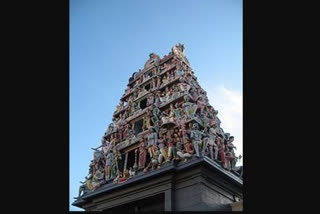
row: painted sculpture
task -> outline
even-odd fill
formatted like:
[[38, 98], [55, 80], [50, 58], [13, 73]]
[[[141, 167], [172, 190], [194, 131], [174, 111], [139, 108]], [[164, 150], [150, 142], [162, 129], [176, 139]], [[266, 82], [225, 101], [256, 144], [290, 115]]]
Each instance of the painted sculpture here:
[[242, 179], [242, 167], [235, 166], [242, 157], [235, 154], [234, 137], [229, 133], [225, 133], [221, 127], [221, 122], [218, 116], [218, 111], [211, 106], [206, 92], [201, 88], [184, 53], [184, 45], [180, 44], [174, 46], [169, 54], [162, 59], [157, 54], [151, 53], [143, 69], [133, 73], [122, 97], [119, 102], [113, 115], [112, 120], [102, 138], [100, 147], [94, 148], [94, 157], [89, 166], [89, 173], [79, 187], [78, 199], [89, 192], [94, 191], [103, 185], [107, 185], [113, 181], [117, 185], [124, 184], [128, 180], [147, 173], [151, 170], [156, 170], [170, 164], [182, 164], [197, 158], [206, 157], [220, 164], [222, 168], [236, 174]]

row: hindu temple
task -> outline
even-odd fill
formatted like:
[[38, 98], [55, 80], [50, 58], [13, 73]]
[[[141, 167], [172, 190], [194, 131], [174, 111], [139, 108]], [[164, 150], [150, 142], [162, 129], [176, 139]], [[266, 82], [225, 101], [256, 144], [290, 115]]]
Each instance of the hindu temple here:
[[162, 58], [151, 52], [142, 69], [133, 73], [129, 79], [123, 95], [112, 116], [112, 122], [107, 127], [101, 138], [101, 144], [92, 149], [93, 157], [89, 165], [88, 175], [80, 182], [79, 193], [72, 204], [87, 211], [137, 211], [197, 211], [242, 210], [243, 193], [243, 166], [235, 166], [241, 157], [235, 154], [234, 137], [222, 129], [222, 123], [218, 116], [218, 110], [211, 106], [205, 90], [201, 88], [185, 54], [184, 44], [174, 45], [169, 53]]

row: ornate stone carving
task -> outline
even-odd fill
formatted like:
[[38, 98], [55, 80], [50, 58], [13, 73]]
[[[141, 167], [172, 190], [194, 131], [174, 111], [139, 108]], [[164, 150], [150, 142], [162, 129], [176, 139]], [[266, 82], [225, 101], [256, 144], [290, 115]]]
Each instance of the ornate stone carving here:
[[[98, 188], [106, 182], [107, 186], [112, 180], [117, 184], [125, 182], [132, 177], [146, 173], [150, 170], [156, 170], [173, 161], [186, 161], [206, 156], [219, 163], [224, 168], [238, 175], [242, 174], [242, 168], [236, 167], [236, 163], [242, 157], [235, 154], [236, 148], [233, 143], [234, 137], [223, 131], [220, 120], [217, 116], [218, 112], [210, 104], [206, 93], [200, 86], [185, 55], [184, 45], [179, 43], [173, 47], [170, 54], [162, 59], [152, 52], [143, 68], [133, 74], [130, 78], [124, 94], [116, 108], [112, 120], [103, 136], [100, 147], [94, 148], [94, 157], [89, 166], [89, 173], [85, 181], [80, 184], [78, 198], [80, 198], [85, 194]], [[126, 157], [122, 162], [122, 154]]]

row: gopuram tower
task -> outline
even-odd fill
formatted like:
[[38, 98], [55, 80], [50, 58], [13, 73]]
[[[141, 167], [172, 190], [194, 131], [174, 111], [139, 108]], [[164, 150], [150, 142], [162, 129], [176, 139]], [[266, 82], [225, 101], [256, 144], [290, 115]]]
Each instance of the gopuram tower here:
[[156, 53], [151, 53], [143, 68], [136, 72], [130, 77], [125, 91], [113, 115], [112, 120], [102, 138], [101, 145], [93, 149], [93, 158], [89, 166], [89, 172], [79, 189], [79, 193], [72, 205], [91, 211], [194, 211], [241, 210], [243, 197], [242, 190], [242, 167], [236, 167], [236, 163], [240, 157], [235, 156], [233, 141], [235, 138], [221, 128], [221, 122], [217, 116], [218, 112], [209, 102], [206, 92], [201, 88], [187, 59], [184, 54], [184, 45], [179, 44], [174, 46], [169, 54], [161, 58]]

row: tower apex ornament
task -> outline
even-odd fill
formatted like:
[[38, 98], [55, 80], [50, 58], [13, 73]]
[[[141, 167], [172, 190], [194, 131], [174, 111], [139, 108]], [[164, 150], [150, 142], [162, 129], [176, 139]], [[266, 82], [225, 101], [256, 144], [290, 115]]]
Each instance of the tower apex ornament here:
[[147, 61], [144, 66], [144, 69], [147, 69], [154, 64], [154, 65], [158, 65], [159, 60], [160, 62], [160, 58], [157, 54], [153, 53], [150, 53], [149, 55], [149, 59]]
[[171, 54], [172, 54], [183, 60], [189, 65], [189, 62], [185, 55], [185, 51], [184, 53], [185, 49], [184, 44], [178, 43], [178, 44], [172, 47], [172, 49]]
[[184, 53], [185, 47], [184, 49], [184, 44], [178, 43], [178, 45], [176, 45], [173, 47], [172, 48], [172, 53], [177, 56], [183, 58], [184, 58], [185, 54]]

